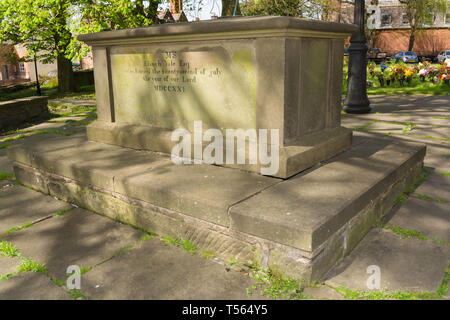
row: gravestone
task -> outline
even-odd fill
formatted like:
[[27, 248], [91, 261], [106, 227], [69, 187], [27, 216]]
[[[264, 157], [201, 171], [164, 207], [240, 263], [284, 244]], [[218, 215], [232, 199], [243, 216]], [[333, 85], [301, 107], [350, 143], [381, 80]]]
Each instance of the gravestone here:
[[[87, 131], [90, 140], [139, 149], [170, 153], [177, 142], [171, 140], [171, 131], [182, 128], [192, 133], [197, 130], [194, 121], [202, 121], [201, 130], [218, 129], [225, 135], [227, 129], [244, 129], [241, 138], [251, 141], [254, 137], [245, 135], [245, 130], [278, 129], [278, 139], [267, 139], [267, 148], [279, 153], [279, 170], [271, 175], [285, 179], [349, 148], [351, 144], [351, 131], [340, 126], [342, 70], [344, 39], [356, 30], [355, 26], [286, 17], [253, 17], [220, 19], [206, 22], [170, 24], [160, 26], [82, 35], [77, 38], [93, 47], [95, 81], [98, 109], [98, 121], [88, 126]], [[227, 163], [215, 163], [260, 173], [262, 162], [250, 163], [248, 145], [245, 164]], [[224, 144], [224, 157], [229, 148], [234, 146]], [[203, 151], [209, 143], [201, 141]]]

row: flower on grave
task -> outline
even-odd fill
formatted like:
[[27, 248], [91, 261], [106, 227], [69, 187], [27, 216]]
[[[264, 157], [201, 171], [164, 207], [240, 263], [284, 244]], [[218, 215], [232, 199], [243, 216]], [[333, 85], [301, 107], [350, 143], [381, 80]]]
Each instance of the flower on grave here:
[[373, 84], [372, 80], [369, 80], [369, 78], [366, 82], [367, 87], [372, 87], [373, 85]]
[[413, 76], [416, 73], [411, 69], [407, 68], [405, 71], [405, 75], [404, 73], [406, 79], [409, 80], [411, 80]]
[[440, 76], [440, 80], [443, 82], [444, 82], [449, 79], [449, 75], [447, 74], [443, 74]]
[[380, 69], [383, 71], [388, 67], [386, 65], [383, 61], [380, 65]]
[[428, 74], [428, 70], [426, 69], [420, 69], [419, 74], [419, 76], [426, 76]]

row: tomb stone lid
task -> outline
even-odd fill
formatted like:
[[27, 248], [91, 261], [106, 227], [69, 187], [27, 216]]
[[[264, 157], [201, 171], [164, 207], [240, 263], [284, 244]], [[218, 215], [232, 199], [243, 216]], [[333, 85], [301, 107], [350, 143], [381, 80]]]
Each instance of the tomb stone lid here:
[[90, 45], [115, 44], [130, 42], [134, 43], [140, 40], [152, 40], [163, 41], [169, 38], [172, 40], [198, 40], [221, 39], [271, 37], [278, 36], [286, 36], [332, 38], [337, 38], [342, 39], [359, 30], [357, 26], [353, 24], [347, 24], [283, 16], [257, 16], [255, 17], [229, 17], [203, 21], [168, 24], [112, 31], [106, 31], [95, 33], [79, 35], [78, 39]]

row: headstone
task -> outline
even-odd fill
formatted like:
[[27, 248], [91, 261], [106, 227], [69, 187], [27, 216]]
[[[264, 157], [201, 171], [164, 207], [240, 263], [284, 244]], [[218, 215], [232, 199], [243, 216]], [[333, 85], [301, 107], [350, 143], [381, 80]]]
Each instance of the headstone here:
[[[340, 126], [342, 73], [344, 39], [356, 30], [356, 26], [288, 17], [239, 17], [183, 24], [167, 24], [150, 27], [82, 35], [77, 38], [92, 46], [98, 111], [98, 120], [87, 127], [89, 140], [119, 145], [126, 147], [170, 153], [178, 142], [171, 139], [173, 130], [182, 128], [191, 133], [201, 130], [218, 129], [225, 136], [228, 129], [256, 130], [257, 135], [266, 128], [272, 137], [278, 129], [278, 140], [257, 140], [257, 149], [265, 148], [280, 155], [278, 170], [268, 174], [276, 177], [287, 178], [349, 148], [351, 144], [351, 131]], [[250, 161], [248, 144], [245, 164], [225, 162], [227, 147], [224, 141], [224, 163], [217, 164], [262, 173], [261, 168], [266, 165], [258, 159], [256, 163]], [[203, 151], [209, 142], [204, 140], [199, 142]], [[249, 145], [254, 137], [243, 134]], [[191, 156], [199, 159], [199, 153]]]

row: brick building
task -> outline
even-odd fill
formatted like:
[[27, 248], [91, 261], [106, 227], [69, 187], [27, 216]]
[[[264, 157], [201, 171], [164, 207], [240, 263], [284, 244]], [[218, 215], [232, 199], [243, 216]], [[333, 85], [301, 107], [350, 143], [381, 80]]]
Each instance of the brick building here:
[[[403, 5], [397, 0], [384, 1], [380, 0], [378, 5], [381, 12], [381, 23], [379, 28], [371, 31], [371, 47], [387, 52], [389, 56], [399, 51], [404, 51], [408, 50], [410, 31], [410, 26]], [[445, 14], [439, 13], [435, 13], [430, 21], [426, 24], [424, 29], [416, 33], [413, 51], [418, 55], [429, 56], [435, 56], [440, 52], [444, 50], [450, 50], [450, 0], [449, 7]], [[340, 22], [353, 23], [353, 5], [347, 3], [343, 3], [341, 9], [341, 13]], [[365, 5], [371, 5], [368, 0]]]
[[2, 44], [0, 47], [0, 85], [6, 85], [18, 83], [25, 82], [30, 80], [30, 69], [28, 63], [22, 62], [18, 62], [19, 58], [23, 57], [26, 52], [22, 45]]

